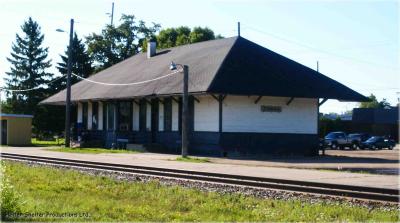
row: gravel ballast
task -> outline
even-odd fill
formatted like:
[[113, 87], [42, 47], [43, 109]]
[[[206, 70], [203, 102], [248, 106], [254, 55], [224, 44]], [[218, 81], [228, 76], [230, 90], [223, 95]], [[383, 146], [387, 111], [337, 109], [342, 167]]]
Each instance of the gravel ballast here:
[[151, 181], [155, 181], [167, 186], [180, 186], [200, 190], [206, 192], [214, 192], [222, 194], [230, 194], [234, 193], [261, 198], [291, 201], [297, 201], [313, 203], [323, 203], [337, 205], [357, 206], [365, 207], [371, 210], [378, 208], [384, 210], [400, 210], [400, 204], [359, 199], [353, 199], [342, 197], [304, 193], [289, 191], [235, 185], [192, 180], [181, 179], [168, 177], [164, 177], [124, 172], [81, 167], [76, 167], [64, 165], [41, 162], [16, 160], [2, 157], [4, 159], [22, 163], [32, 166], [43, 166], [61, 169], [75, 170], [85, 174], [96, 176], [105, 176], [120, 181], [141, 182], [146, 183]]

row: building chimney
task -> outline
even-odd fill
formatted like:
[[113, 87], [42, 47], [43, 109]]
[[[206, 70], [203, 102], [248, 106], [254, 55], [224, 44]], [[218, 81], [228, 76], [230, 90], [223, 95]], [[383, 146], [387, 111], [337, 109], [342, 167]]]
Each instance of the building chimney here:
[[148, 58], [152, 57], [156, 55], [156, 42], [152, 41], [151, 41], [147, 43], [147, 58]]

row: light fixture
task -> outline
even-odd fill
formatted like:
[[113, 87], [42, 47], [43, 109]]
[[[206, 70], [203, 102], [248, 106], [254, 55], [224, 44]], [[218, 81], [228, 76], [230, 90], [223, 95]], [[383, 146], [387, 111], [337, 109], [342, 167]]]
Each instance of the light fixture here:
[[171, 60], [170, 66], [170, 70], [173, 70], [177, 69], [176, 64], [172, 61]]
[[56, 29], [57, 32], [67, 32], [61, 29]]

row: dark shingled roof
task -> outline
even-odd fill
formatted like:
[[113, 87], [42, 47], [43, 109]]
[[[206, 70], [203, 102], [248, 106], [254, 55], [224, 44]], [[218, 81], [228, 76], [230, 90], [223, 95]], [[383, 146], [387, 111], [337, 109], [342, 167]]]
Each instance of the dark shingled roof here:
[[[109, 83], [128, 83], [144, 81], [162, 76], [171, 73], [169, 66], [171, 61], [189, 66], [189, 93], [217, 93], [241, 95], [254, 95], [336, 99], [346, 101], [364, 101], [368, 99], [362, 95], [343, 85], [307, 67], [256, 44], [242, 37], [233, 37], [180, 46], [159, 51], [154, 57], [148, 58], [146, 53], [137, 54], [121, 62], [90, 77], [93, 81]], [[177, 73], [165, 78], [143, 84], [127, 86], [111, 86], [101, 85], [85, 81], [81, 81], [72, 86], [72, 101], [120, 99], [157, 95], [168, 95], [181, 94], [183, 75]], [[43, 104], [65, 104], [65, 89], [41, 102]]]

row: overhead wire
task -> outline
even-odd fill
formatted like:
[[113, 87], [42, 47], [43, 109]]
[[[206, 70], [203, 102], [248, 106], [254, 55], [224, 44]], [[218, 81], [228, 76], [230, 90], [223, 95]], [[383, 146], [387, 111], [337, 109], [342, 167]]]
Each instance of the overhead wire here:
[[330, 51], [325, 50], [321, 49], [301, 43], [302, 42], [295, 41], [281, 36], [271, 33], [265, 31], [246, 24], [245, 23], [244, 28], [246, 28], [252, 30], [261, 34], [262, 34], [273, 37], [273, 38], [277, 39], [294, 44], [298, 45], [302, 47], [307, 48], [311, 50], [319, 52], [341, 58], [355, 61], [371, 65], [388, 68], [391, 69], [398, 69], [395, 67], [387, 66], [380, 64], [373, 63], [373, 62], [360, 59], [346, 56], [330, 52]]
[[[72, 75], [84, 81], [85, 81], [96, 84], [111, 86], [123, 86], [136, 85], [143, 84], [166, 78], [174, 74], [181, 72], [181, 70], [176, 70], [176, 71], [163, 75], [159, 77], [143, 81], [127, 83], [109, 83], [96, 81], [85, 78], [73, 73], [70, 74]], [[37, 90], [43, 86], [36, 86], [38, 87], [27, 89], [9, 89], [1, 87], [0, 86], [0, 90], [12, 92], [25, 92], [30, 91]], [[50, 84], [66, 76], [67, 75], [63, 75], [45, 84]]]
[[109, 83], [97, 81], [91, 80], [72, 73], [72, 75], [76, 77], [85, 81], [97, 84], [111, 86], [122, 86], [137, 85], [151, 82], [165, 78], [177, 73], [181, 72], [181, 70], [177, 70], [175, 71], [162, 76], [155, 78], [143, 81], [127, 83]]
[[[9, 89], [1, 87], [0, 86], [0, 91], [18, 92], [25, 92], [30, 91], [37, 90], [43, 87], [42, 85], [32, 88], [26, 89]], [[64, 75], [59, 77], [46, 83], [46, 85], [47, 85], [59, 80], [67, 75], [67, 74]]]

